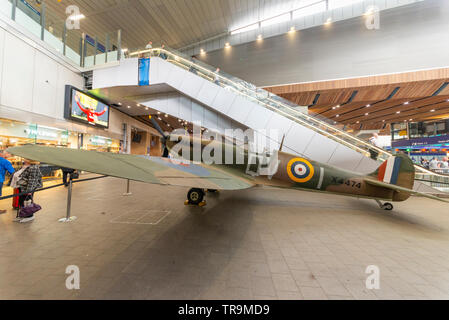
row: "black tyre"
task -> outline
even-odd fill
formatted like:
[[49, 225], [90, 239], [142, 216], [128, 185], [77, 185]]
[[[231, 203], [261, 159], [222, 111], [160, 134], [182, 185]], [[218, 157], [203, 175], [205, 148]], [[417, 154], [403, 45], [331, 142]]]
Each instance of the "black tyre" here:
[[201, 203], [203, 201], [204, 197], [204, 191], [201, 189], [195, 188], [191, 188], [193, 189], [190, 189], [187, 195], [187, 198], [190, 204], [197, 205]]
[[386, 203], [383, 205], [383, 209], [387, 211], [392, 211], [394, 207], [393, 206], [391, 203]]

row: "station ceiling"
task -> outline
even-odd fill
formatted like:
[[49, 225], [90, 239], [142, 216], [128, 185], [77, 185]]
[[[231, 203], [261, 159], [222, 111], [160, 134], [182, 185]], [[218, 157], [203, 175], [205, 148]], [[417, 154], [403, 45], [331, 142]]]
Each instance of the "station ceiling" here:
[[67, 17], [65, 11], [68, 5], [76, 5], [80, 8], [80, 12], [86, 16], [81, 22], [81, 30], [93, 37], [97, 36], [100, 38], [107, 33], [112, 33], [121, 28], [123, 46], [131, 49], [145, 46], [150, 40], [156, 43], [162, 41], [170, 47], [177, 49], [224, 33], [252, 22], [300, 7], [306, 0], [94, 0], [46, 0], [48, 10], [52, 12], [53, 19], [62, 21]]
[[317, 114], [337, 123], [352, 127], [355, 130], [364, 130], [381, 129], [391, 123], [449, 119], [449, 69], [433, 70], [381, 76], [365, 77], [363, 78], [288, 85], [272, 87], [266, 89], [287, 99], [299, 105], [309, 106], [309, 112]]

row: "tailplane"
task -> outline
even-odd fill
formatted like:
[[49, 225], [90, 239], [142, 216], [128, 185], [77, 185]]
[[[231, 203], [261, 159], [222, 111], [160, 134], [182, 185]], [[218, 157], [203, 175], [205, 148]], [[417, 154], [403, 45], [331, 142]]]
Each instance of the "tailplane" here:
[[387, 160], [374, 172], [370, 176], [381, 182], [394, 185], [405, 188], [409, 189], [413, 189], [414, 182], [415, 176], [415, 169], [414, 165], [412, 161], [407, 155], [403, 154], [398, 154], [391, 157]]

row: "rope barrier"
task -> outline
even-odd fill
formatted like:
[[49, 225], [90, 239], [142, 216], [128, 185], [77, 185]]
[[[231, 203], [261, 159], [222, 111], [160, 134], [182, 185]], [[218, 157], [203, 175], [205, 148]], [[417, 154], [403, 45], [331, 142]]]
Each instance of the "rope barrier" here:
[[[55, 188], [60, 187], [65, 185], [63, 183], [52, 186], [44, 187], [31, 192], [24, 192], [7, 196], [1, 197], [0, 196], [0, 200], [3, 200], [18, 197], [30, 194], [31, 193], [39, 192]], [[109, 176], [104, 175], [106, 176], [102, 176], [96, 177], [83, 179], [77, 180], [73, 180], [72, 183], [76, 183], [90, 181], [107, 177]]]

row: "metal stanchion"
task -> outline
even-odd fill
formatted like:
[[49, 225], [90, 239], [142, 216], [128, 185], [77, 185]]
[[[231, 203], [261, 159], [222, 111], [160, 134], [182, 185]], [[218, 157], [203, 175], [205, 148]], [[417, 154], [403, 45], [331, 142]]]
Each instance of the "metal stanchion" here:
[[71, 222], [77, 219], [77, 217], [75, 216], [71, 217], [71, 207], [72, 193], [73, 185], [72, 176], [73, 175], [69, 174], [69, 181], [67, 199], [67, 210], [66, 217], [58, 220], [60, 222]]
[[127, 179], [127, 188], [126, 193], [123, 194], [123, 196], [129, 196], [133, 194], [130, 192], [130, 181], [131, 180]]

